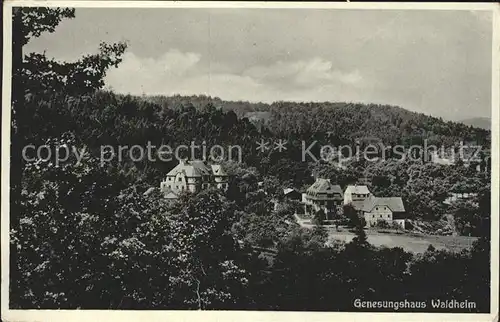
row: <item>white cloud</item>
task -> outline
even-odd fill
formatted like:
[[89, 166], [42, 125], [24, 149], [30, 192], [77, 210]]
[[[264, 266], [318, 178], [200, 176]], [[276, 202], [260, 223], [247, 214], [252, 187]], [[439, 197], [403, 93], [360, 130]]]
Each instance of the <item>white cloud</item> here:
[[160, 91], [168, 90], [163, 86], [170, 85], [174, 85], [176, 80], [182, 80], [189, 71], [193, 70], [199, 62], [201, 57], [199, 54], [189, 52], [183, 53], [177, 50], [171, 50], [157, 58], [144, 58], [136, 56], [134, 53], [130, 52], [125, 53], [122, 61], [118, 68], [110, 70], [107, 74], [105, 81], [107, 85], [111, 87], [118, 92], [136, 94], [148, 93], [152, 91]]
[[339, 83], [355, 85], [361, 84], [363, 79], [358, 71], [344, 72], [334, 69], [332, 62], [317, 57], [309, 60], [302, 60], [291, 62], [284, 62], [280, 61], [268, 66], [258, 66], [247, 69], [245, 74], [264, 82], [272, 84], [279, 81], [284, 81], [288, 85], [305, 87], [309, 87], [321, 85], [325, 85], [325, 83]]
[[[345, 99], [356, 100], [355, 93], [349, 88], [356, 88], [363, 84], [365, 80], [357, 70], [348, 73], [333, 69], [332, 62], [319, 58], [286, 62], [279, 61], [268, 66], [256, 66], [249, 68], [241, 73], [231, 73], [229, 67], [218, 64], [209, 65], [201, 60], [200, 54], [190, 52], [184, 53], [178, 50], [171, 50], [156, 58], [142, 58], [130, 52], [124, 55], [123, 61], [118, 68], [110, 71], [106, 78], [106, 84], [119, 93], [142, 94], [160, 94], [167, 95], [180, 94], [184, 95], [201, 94], [216, 96], [230, 100], [244, 100], [269, 102], [280, 100], [316, 101]], [[353, 94], [353, 96], [338, 97], [340, 92]]]
[[183, 53], [175, 49], [167, 52], [157, 59], [151, 58], [143, 58], [137, 57], [134, 53], [130, 52], [125, 53], [123, 61], [120, 67], [121, 70], [125, 70], [129, 72], [143, 73], [147, 72], [151, 72], [155, 74], [166, 74], [181, 75], [197, 64], [200, 60], [200, 55], [195, 53]]

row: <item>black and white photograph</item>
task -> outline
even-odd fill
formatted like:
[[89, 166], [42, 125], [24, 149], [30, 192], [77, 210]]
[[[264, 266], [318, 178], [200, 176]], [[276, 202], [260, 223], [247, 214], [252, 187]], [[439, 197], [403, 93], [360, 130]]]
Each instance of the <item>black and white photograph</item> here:
[[3, 4], [2, 195], [2, 321], [150, 320], [147, 314], [170, 314], [168, 321], [350, 321], [368, 318], [383, 321], [492, 321], [498, 318], [498, 176], [500, 7], [493, 4], [441, 4], [233, 2], [64, 1], [8, 1]]

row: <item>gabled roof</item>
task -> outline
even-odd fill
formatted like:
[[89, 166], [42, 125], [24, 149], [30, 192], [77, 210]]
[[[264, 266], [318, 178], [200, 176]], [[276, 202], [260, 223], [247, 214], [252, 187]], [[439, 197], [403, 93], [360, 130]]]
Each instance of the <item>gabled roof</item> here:
[[403, 202], [401, 198], [402, 197], [372, 197], [365, 200], [363, 208], [363, 211], [367, 212], [371, 212], [375, 206], [386, 206], [393, 212], [405, 212], [405, 210]]
[[150, 187], [150, 188], [146, 190], [143, 194], [143, 195], [147, 196], [153, 193], [156, 189], [155, 187]]
[[164, 190], [163, 191], [165, 200], [166, 199], [177, 199], [178, 197], [178, 195], [174, 193], [171, 189], [166, 189]]
[[184, 172], [186, 176], [191, 177], [199, 177], [207, 175], [220, 175], [227, 176], [223, 169], [221, 165], [213, 165], [209, 166], [202, 161], [195, 160], [193, 161], [185, 161], [181, 160], [178, 165], [171, 170], [166, 176], [175, 176], [180, 172]]
[[335, 185], [333, 184], [327, 179], [318, 178], [307, 190], [308, 193], [337, 193], [341, 195], [342, 195], [342, 190], [340, 186], [339, 185]]
[[167, 193], [164, 195], [165, 199], [177, 199], [178, 197], [175, 193], [171, 192]]
[[197, 176], [210, 175], [211, 173], [211, 169], [202, 161], [190, 161], [187, 163], [191, 166], [192, 170], [192, 174], [186, 173], [186, 175], [191, 176]]
[[295, 192], [299, 193], [298, 192], [296, 189], [292, 188], [285, 188], [284, 190], [283, 188], [283, 193], [286, 195], [290, 193], [295, 191]]
[[358, 194], [370, 194], [370, 192], [367, 186], [365, 185], [349, 185], [346, 189], [345, 194], [353, 194], [351, 193]]

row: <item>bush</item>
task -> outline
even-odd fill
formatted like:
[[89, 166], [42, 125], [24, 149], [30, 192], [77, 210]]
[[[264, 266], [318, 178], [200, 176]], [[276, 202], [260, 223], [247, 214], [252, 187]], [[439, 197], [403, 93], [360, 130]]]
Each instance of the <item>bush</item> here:
[[319, 210], [314, 215], [313, 220], [312, 218], [312, 223], [315, 225], [323, 225], [325, 220], [325, 213], [323, 211]]
[[376, 225], [374, 225], [378, 228], [386, 229], [391, 227], [387, 221], [382, 219], [378, 219]]
[[[394, 222], [392, 222], [390, 226], [392, 227], [390, 228], [397, 230], [401, 230], [402, 228], [398, 223]], [[405, 223], [405, 228], [407, 224], [408, 223]]]

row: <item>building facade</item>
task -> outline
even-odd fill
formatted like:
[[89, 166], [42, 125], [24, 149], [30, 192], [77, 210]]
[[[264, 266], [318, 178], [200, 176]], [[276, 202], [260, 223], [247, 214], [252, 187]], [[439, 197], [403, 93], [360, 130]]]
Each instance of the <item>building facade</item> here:
[[325, 213], [325, 219], [333, 219], [342, 212], [343, 193], [340, 186], [332, 184], [329, 179], [318, 178], [302, 195], [302, 201], [304, 205], [304, 213], [308, 216], [313, 217], [319, 210]]
[[228, 188], [228, 181], [229, 177], [220, 164], [208, 164], [202, 161], [194, 161], [180, 160], [179, 164], [171, 170], [160, 184], [160, 189], [168, 199], [173, 199], [177, 198], [179, 194], [185, 191], [195, 193], [203, 189], [207, 189], [213, 187], [226, 191]]
[[403, 202], [400, 197], [384, 197], [382, 198], [373, 196], [365, 200], [362, 210], [367, 227], [372, 227], [376, 226], [379, 221], [385, 221], [388, 225], [396, 224], [404, 229], [405, 227], [405, 217], [404, 219], [405, 210]]

